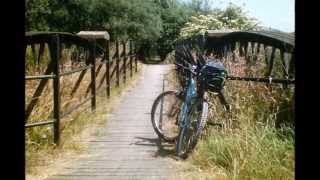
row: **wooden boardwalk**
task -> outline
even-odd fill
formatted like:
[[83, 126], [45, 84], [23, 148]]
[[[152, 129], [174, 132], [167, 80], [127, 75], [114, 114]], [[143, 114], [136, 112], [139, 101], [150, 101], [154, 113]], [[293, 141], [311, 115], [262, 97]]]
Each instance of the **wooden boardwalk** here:
[[119, 105], [109, 117], [106, 127], [101, 130], [103, 135], [95, 138], [94, 140], [89, 141], [89, 148], [85, 155], [66, 167], [60, 173], [48, 178], [48, 180], [73, 180], [77, 179], [81, 180], [134, 179], [170, 179], [170, 176], [175, 174], [176, 170], [175, 160], [171, 158], [165, 153], [160, 151], [158, 145], [158, 139], [152, 127], [150, 119], [150, 112], [153, 101], [162, 90], [162, 74], [166, 73], [168, 69], [168, 65], [146, 65], [143, 75], [134, 88], [126, 92]]

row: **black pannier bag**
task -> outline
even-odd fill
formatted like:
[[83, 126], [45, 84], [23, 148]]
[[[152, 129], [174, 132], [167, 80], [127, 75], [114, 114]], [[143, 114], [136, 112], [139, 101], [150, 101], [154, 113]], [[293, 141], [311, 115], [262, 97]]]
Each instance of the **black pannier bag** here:
[[209, 59], [203, 66], [200, 70], [199, 78], [201, 89], [202, 87], [205, 91], [218, 92], [222, 90], [224, 86], [226, 77], [227, 77], [227, 72], [223, 64], [220, 62], [213, 60]]

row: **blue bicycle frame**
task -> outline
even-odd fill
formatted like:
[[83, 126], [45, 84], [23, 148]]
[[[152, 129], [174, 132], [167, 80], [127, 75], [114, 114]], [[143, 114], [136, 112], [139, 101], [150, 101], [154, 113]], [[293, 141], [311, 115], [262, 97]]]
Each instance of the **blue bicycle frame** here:
[[198, 97], [196, 83], [191, 73], [190, 73], [188, 81], [187, 86], [184, 97], [184, 102], [182, 108], [182, 112], [181, 110], [179, 118], [180, 116], [179, 124], [180, 128], [184, 128], [188, 126], [189, 124], [189, 118], [187, 118], [187, 116], [190, 110], [190, 108], [193, 102], [193, 100], [197, 98]]

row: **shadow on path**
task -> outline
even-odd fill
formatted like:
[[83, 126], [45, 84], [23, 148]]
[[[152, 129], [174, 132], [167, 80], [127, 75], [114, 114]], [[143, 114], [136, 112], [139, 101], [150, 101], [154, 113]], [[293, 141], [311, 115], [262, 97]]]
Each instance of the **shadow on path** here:
[[158, 150], [154, 153], [153, 157], [170, 157], [174, 159], [176, 159], [175, 154], [175, 145], [171, 143], [163, 142], [158, 138], [149, 138], [139, 137], [135, 137], [135, 139], [139, 139], [138, 141], [134, 143], [135, 145], [148, 146], [158, 146]]

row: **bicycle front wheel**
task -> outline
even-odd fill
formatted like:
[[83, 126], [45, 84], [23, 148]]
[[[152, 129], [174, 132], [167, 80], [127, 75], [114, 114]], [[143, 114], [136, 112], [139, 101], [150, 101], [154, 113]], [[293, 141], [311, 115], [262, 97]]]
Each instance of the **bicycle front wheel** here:
[[190, 127], [182, 127], [179, 132], [178, 139], [176, 145], [176, 152], [178, 157], [185, 159], [187, 158], [188, 154], [190, 147], [189, 149], [191, 142], [191, 138], [193, 131]]
[[151, 112], [151, 119], [153, 127], [155, 131], [159, 137], [160, 138], [168, 142], [174, 142], [178, 136], [179, 128], [178, 126], [179, 116], [183, 102], [183, 100], [179, 93], [175, 91], [168, 91], [161, 93], [156, 99], [153, 104]]
[[178, 156], [183, 159], [187, 158], [189, 152], [191, 152], [195, 147], [198, 141], [198, 140], [201, 136], [207, 120], [208, 108], [208, 104], [207, 102], [202, 100], [198, 100], [197, 102], [193, 104], [190, 111], [188, 115], [189, 125], [180, 129], [180, 134], [179, 132], [178, 140], [176, 146], [176, 151]]

